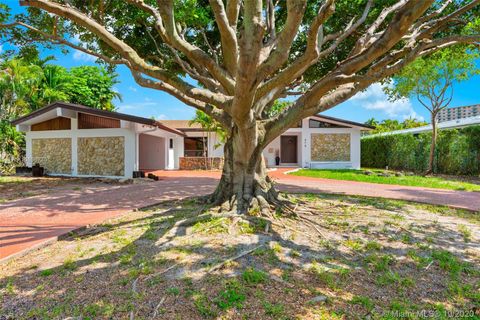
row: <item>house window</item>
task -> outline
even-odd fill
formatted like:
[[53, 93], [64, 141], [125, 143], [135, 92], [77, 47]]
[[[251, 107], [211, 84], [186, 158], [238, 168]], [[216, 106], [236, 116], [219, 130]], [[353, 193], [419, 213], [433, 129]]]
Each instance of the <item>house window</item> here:
[[187, 157], [207, 157], [208, 155], [207, 147], [208, 143], [207, 138], [203, 137], [185, 137], [184, 140], [184, 156]]
[[312, 119], [310, 119], [309, 122], [309, 128], [347, 128], [344, 126], [342, 126], [334, 124], [321, 121]]
[[173, 140], [171, 137], [169, 140], [169, 148], [172, 149], [173, 149]]

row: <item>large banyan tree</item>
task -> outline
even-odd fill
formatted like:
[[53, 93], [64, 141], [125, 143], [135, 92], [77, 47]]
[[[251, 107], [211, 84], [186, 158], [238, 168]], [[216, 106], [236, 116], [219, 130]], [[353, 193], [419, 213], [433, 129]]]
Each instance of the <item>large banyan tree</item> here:
[[[462, 45], [467, 50], [476, 50], [480, 40], [479, 0], [217, 0], [28, 0], [19, 3], [28, 7], [27, 13], [11, 17], [6, 12], [0, 14], [2, 35], [19, 45], [46, 43], [70, 47], [94, 56], [110, 65], [125, 65], [139, 85], [167, 92], [186, 104], [204, 112], [221, 124], [227, 133], [225, 148], [225, 163], [221, 180], [212, 197], [213, 202], [227, 204], [231, 209], [244, 214], [252, 205], [267, 209], [279, 199], [266, 174], [262, 151], [268, 143], [304, 118], [334, 107], [374, 83], [391, 76], [413, 60], [450, 46]], [[274, 101], [288, 96], [291, 103], [285, 108], [274, 108]]]

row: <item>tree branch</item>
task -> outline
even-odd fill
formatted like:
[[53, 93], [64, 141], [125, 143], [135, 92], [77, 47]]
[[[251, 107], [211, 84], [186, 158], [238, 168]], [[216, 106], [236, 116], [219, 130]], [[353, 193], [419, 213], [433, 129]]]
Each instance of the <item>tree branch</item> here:
[[126, 60], [128, 60], [130, 68], [134, 70], [145, 74], [151, 77], [159, 80], [171, 86], [194, 99], [215, 105], [220, 106], [228, 100], [226, 96], [203, 89], [194, 87], [177, 77], [172, 75], [167, 71], [159, 67], [149, 64], [139, 56], [135, 50], [127, 44], [110, 33], [106, 28], [84, 14], [71, 7], [64, 6], [60, 4], [44, 0], [26, 0], [21, 2], [22, 5], [35, 7], [68, 19], [90, 31], [106, 43], [110, 47], [117, 52]]
[[125, 59], [117, 59], [106, 56], [106, 55], [95, 52], [66, 40], [54, 34], [49, 34], [38, 29], [32, 26], [22, 22], [18, 21], [12, 23], [4, 24], [0, 24], [0, 28], [13, 28], [18, 26], [23, 27], [40, 35], [47, 41], [54, 42], [52, 43], [69, 46], [74, 49], [85, 53], [89, 55], [94, 56], [110, 64], [116, 65], [123, 64], [128, 65], [129, 61]]
[[227, 2], [226, 13], [229, 24], [232, 29], [236, 31], [241, 2], [241, 0], [227, 0]]
[[[307, 40], [307, 48], [303, 56], [298, 59], [294, 62], [275, 78], [265, 84], [259, 91], [259, 97], [270, 91], [270, 94], [266, 98], [268, 99], [271, 94], [271, 91], [274, 91], [274, 95], [280, 94], [284, 83], [289, 83], [297, 78], [307, 70], [310, 66], [314, 64], [320, 59], [332, 53], [338, 46], [342, 42], [347, 38], [361, 25], [365, 22], [374, 0], [368, 0], [361, 17], [355, 22], [352, 20], [341, 35], [335, 36], [336, 39], [333, 44], [326, 49], [320, 52], [322, 43], [321, 45], [318, 34], [314, 37], [312, 32], [309, 33], [310, 44]], [[321, 25], [317, 25], [325, 18], [328, 13], [326, 7], [319, 10], [324, 13], [318, 16], [320, 20], [313, 23], [314, 27], [321, 31]]]
[[257, 74], [257, 68], [259, 63], [264, 31], [264, 26], [262, 22], [262, 0], [245, 1], [244, 7], [243, 28], [239, 41], [239, 60], [236, 78], [236, 85], [232, 113], [233, 120], [239, 123], [243, 122], [247, 118], [251, 118], [250, 109], [253, 104], [253, 99], [256, 91], [257, 83], [257, 78], [251, 75]]
[[374, 39], [374, 35], [379, 27], [385, 20], [388, 16], [390, 14], [397, 10], [406, 4], [409, 0], [402, 0], [389, 7], [384, 8], [380, 14], [367, 30], [363, 36], [358, 39], [356, 44], [350, 55], [351, 56], [355, 55], [366, 49], [368, 47], [368, 43], [373, 39]]
[[160, 14], [162, 18], [163, 25], [165, 29], [165, 34], [166, 40], [170, 42], [172, 46], [184, 54], [189, 60], [205, 67], [214, 78], [222, 84], [228, 94], [233, 94], [235, 86], [233, 78], [229, 75], [227, 71], [219, 66], [211, 57], [199, 48], [189, 43], [179, 36], [176, 26], [174, 16], [173, 0], [157, 0], [159, 7]]
[[143, 87], [155, 89], [167, 92], [186, 104], [203, 111], [206, 107], [206, 103], [202, 102], [203, 101], [193, 99], [184, 94], [172, 86], [171, 86], [166, 83], [160, 81], [156, 81], [143, 77], [140, 73], [133, 69], [130, 70], [136, 82]]
[[229, 72], [232, 77], [235, 76], [238, 63], [238, 46], [236, 34], [234, 29], [230, 26], [223, 2], [223, 0], [209, 0], [212, 10], [214, 13], [216, 22], [220, 32], [224, 64], [226, 68]]
[[[287, 11], [288, 13], [284, 28], [277, 37], [271, 37], [275, 42], [270, 47], [274, 46], [275, 48], [271, 54], [269, 49], [265, 50], [261, 54], [268, 57], [260, 67], [258, 74], [258, 81], [260, 82], [281, 67], [288, 59], [292, 43], [296, 35], [304, 14], [306, 6], [306, 0], [287, 0]], [[270, 14], [274, 15], [272, 3], [272, 13]]]

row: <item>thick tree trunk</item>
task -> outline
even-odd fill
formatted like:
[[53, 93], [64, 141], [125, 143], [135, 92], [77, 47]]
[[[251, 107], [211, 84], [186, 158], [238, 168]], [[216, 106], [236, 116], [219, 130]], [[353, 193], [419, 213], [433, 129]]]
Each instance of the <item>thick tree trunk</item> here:
[[430, 174], [433, 173], [433, 169], [435, 153], [437, 136], [436, 116], [436, 114], [432, 114], [431, 120], [432, 126], [432, 136], [430, 150], [428, 168], [426, 174]]
[[226, 210], [233, 211], [241, 214], [246, 213], [251, 209], [260, 211], [266, 213], [274, 207], [283, 204], [271, 181], [267, 174], [266, 166], [262, 154], [262, 148], [249, 138], [249, 134], [242, 134], [235, 131], [226, 141], [224, 148], [224, 157], [225, 161], [221, 179], [215, 191], [211, 196], [211, 201], [216, 204], [221, 205]]

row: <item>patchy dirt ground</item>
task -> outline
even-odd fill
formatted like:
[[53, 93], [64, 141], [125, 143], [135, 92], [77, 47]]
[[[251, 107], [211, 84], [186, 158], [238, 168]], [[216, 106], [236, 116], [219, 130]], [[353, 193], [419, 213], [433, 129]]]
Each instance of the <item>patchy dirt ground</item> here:
[[2, 266], [0, 273], [0, 319], [63, 319], [69, 317], [88, 319], [389, 319], [416, 319], [429, 314], [438, 319], [479, 319], [472, 315], [480, 309], [480, 218], [477, 214], [445, 208], [378, 199], [324, 195], [293, 195], [300, 218], [292, 219], [276, 217], [273, 224], [255, 216], [255, 212], [245, 221], [232, 216], [218, 216], [218, 209], [201, 206], [193, 199], [180, 202], [166, 202], [150, 210], [129, 213], [125, 216], [71, 235], [66, 239]]
[[73, 190], [81, 190], [84, 186], [101, 183], [118, 184], [117, 180], [86, 178], [47, 177], [38, 177], [40, 178], [17, 176], [0, 176], [0, 203], [21, 198], [35, 196], [55, 192], [55, 190], [69, 188]]

